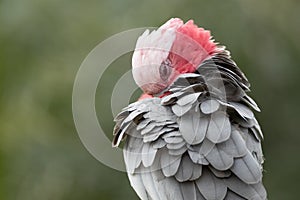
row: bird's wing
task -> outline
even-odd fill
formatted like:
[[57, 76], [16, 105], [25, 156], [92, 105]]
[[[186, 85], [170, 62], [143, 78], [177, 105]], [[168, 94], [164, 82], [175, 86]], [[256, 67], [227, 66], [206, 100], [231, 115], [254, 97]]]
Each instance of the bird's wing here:
[[262, 184], [262, 169], [263, 157], [261, 147], [262, 133], [251, 109], [259, 110], [256, 104], [246, 93], [249, 89], [249, 84], [246, 78], [229, 57], [227, 53], [223, 52], [202, 63], [198, 70], [198, 74], [183, 74], [167, 89], [173, 93], [162, 98], [154, 98], [142, 100], [130, 105], [121, 112], [116, 118], [114, 145], [119, 145], [120, 141], [126, 137], [124, 149], [124, 157], [131, 184], [141, 199], [168, 199], [183, 200], [204, 199], [208, 200], [235, 199], [266, 199], [266, 192]]

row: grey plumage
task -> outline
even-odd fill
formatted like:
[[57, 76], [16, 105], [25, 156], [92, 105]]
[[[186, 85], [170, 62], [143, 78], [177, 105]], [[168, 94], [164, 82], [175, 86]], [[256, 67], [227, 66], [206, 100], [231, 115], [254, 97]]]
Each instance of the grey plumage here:
[[230, 136], [231, 130], [231, 126], [229, 120], [229, 119], [226, 114], [227, 113], [219, 112], [214, 112], [216, 113], [212, 113], [210, 117], [210, 121], [207, 129], [206, 136], [208, 139], [214, 143], [220, 143], [226, 141]]
[[201, 106], [201, 111], [205, 114], [210, 114], [218, 110], [218, 109], [220, 105], [218, 101], [214, 99], [210, 99], [210, 100], [205, 101], [201, 103], [200, 108]]
[[182, 136], [188, 144], [198, 144], [203, 141], [204, 138], [207, 130], [208, 124], [208, 120], [203, 117], [201, 119], [201, 115], [200, 111], [195, 112], [197, 111], [190, 110], [186, 115], [184, 115], [180, 118], [179, 125], [179, 130]]
[[225, 196], [227, 191], [227, 188], [225, 184], [222, 179], [220, 179], [213, 175], [208, 169], [204, 169], [202, 174], [200, 178], [196, 181], [196, 184], [199, 190], [205, 198], [206, 199], [224, 199]]
[[252, 109], [259, 111], [258, 105], [245, 93], [249, 91], [250, 84], [245, 76], [231, 59], [228, 52], [224, 50], [203, 62], [195, 73], [181, 74], [166, 90], [172, 93], [161, 98], [156, 97], [135, 102], [127, 107], [115, 118], [116, 124], [114, 131], [114, 138], [113, 145], [118, 146], [123, 138], [125, 140], [124, 153], [124, 158], [131, 184], [141, 199], [163, 199], [186, 200], [201, 199], [205, 200], [240, 199], [265, 200], [267, 195], [262, 183], [262, 165], [264, 161], [261, 146], [263, 135]]

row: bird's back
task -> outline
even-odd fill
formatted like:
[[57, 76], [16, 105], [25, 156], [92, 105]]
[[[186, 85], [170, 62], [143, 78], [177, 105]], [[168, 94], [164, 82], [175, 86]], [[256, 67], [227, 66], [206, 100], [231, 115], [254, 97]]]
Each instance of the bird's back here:
[[253, 100], [245, 93], [249, 91], [250, 85], [244, 75], [231, 59], [228, 52], [224, 50], [203, 62], [195, 73], [180, 75], [177, 79], [168, 89], [168, 94], [161, 98], [155, 97], [139, 101], [128, 106], [115, 118], [116, 124], [114, 132], [114, 145], [118, 146], [122, 139], [125, 139], [124, 152], [124, 158], [131, 185], [141, 199], [154, 199], [191, 200], [195, 199], [218, 200], [226, 199], [230, 200], [239, 199], [266, 200], [266, 192], [262, 184], [262, 172], [263, 156], [261, 146], [263, 136], [259, 125], [252, 111], [259, 109]]

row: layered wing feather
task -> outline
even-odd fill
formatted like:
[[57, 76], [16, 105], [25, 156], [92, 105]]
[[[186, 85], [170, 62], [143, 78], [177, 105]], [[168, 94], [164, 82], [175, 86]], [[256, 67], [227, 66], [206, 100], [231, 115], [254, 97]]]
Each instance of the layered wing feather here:
[[197, 73], [180, 75], [177, 79], [167, 90], [172, 93], [162, 98], [152, 98], [143, 100], [130, 105], [115, 118], [116, 124], [114, 132], [115, 138], [112, 144], [116, 146], [125, 138], [124, 155], [125, 162], [131, 184], [141, 199], [169, 199], [182, 200], [204, 199], [208, 200], [237, 199], [266, 199], [266, 192], [262, 184], [262, 171], [263, 157], [261, 148], [262, 132], [251, 109], [259, 110], [256, 104], [246, 93], [249, 89], [249, 83], [244, 75], [230, 58], [226, 50], [201, 63]]

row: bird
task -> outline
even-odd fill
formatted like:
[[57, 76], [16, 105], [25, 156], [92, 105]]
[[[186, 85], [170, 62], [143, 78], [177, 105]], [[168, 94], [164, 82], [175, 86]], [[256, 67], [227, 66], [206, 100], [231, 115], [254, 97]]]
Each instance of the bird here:
[[267, 193], [262, 181], [264, 156], [262, 150], [263, 133], [259, 124], [255, 117], [254, 112], [261, 112], [254, 100], [248, 95], [250, 91], [250, 84], [245, 75], [234, 61], [226, 47], [216, 42], [209, 31], [196, 25], [192, 19], [185, 23], [179, 18], [172, 18], [153, 31], [146, 30], [137, 40], [135, 49], [132, 56], [132, 71], [133, 79], [143, 92], [139, 99], [125, 107], [115, 118], [112, 146], [117, 147], [123, 144], [123, 155], [129, 182], [141, 200], [241, 200], [245, 199], [258, 200], [267, 200]]

